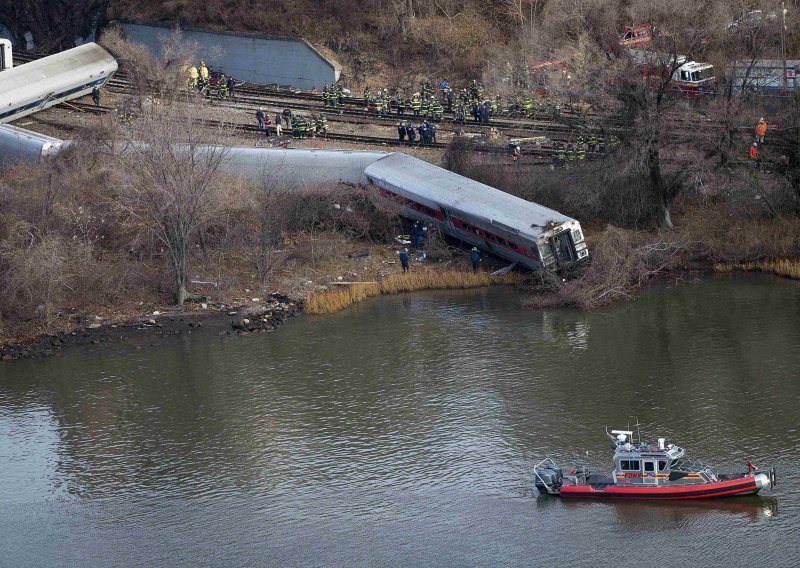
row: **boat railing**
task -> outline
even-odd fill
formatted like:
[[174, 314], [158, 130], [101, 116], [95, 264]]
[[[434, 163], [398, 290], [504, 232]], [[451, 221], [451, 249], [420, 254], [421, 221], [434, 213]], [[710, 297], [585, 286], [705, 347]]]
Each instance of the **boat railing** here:
[[697, 474], [707, 482], [714, 482], [719, 481], [717, 474], [711, 467], [697, 460], [685, 459], [679, 459], [674, 461], [669, 465], [670, 472], [691, 473]]

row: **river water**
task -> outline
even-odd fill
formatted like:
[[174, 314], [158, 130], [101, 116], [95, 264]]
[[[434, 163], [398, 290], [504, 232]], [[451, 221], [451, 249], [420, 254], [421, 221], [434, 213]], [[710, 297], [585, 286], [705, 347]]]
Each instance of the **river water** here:
[[[7, 363], [0, 368], [0, 566], [534, 566], [567, 561], [573, 566], [640, 566], [688, 563], [710, 566], [800, 566], [800, 434], [797, 427], [800, 396], [800, 285], [766, 277], [727, 276], [648, 291], [636, 300], [594, 314], [564, 310], [524, 311], [515, 291], [499, 289], [397, 296], [373, 300], [336, 315], [295, 319], [272, 335], [221, 338], [212, 332], [168, 339], [138, 351], [133, 344], [73, 349], [56, 359]], [[644, 437], [663, 435], [710, 464], [741, 470], [748, 459], [778, 468], [778, 487], [762, 496], [690, 503], [569, 502], [535, 494], [531, 467], [548, 454], [566, 465], [585, 463], [610, 470], [611, 455], [603, 428], [624, 427], [638, 416]]]

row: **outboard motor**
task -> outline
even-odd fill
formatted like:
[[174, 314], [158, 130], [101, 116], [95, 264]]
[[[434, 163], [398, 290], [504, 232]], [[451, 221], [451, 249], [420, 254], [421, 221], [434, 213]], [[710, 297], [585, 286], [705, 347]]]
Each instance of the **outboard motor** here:
[[540, 494], [558, 495], [561, 486], [563, 482], [563, 474], [562, 469], [552, 464], [545, 464], [535, 468], [535, 486]]

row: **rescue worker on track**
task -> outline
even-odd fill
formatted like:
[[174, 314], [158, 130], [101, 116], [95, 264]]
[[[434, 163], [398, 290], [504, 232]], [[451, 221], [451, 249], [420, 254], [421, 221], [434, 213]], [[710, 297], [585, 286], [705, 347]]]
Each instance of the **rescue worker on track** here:
[[218, 96], [220, 99], [227, 98], [228, 88], [228, 84], [226, 76], [224, 74], [220, 74], [217, 81], [218, 91]]
[[189, 89], [196, 89], [198, 85], [199, 73], [197, 68], [194, 64], [188, 69], [189, 79], [188, 85]]
[[575, 158], [576, 158], [575, 154], [575, 150], [572, 142], [569, 142], [566, 147], [566, 159], [570, 166], [574, 165]]
[[519, 144], [514, 144], [512, 150], [512, 160], [514, 167], [515, 172], [519, 173], [521, 166], [521, 149]]
[[415, 92], [412, 96], [411, 102], [411, 106], [414, 116], [417, 117], [420, 115], [421, 103], [421, 98], [419, 93]]
[[100, 91], [99, 87], [95, 86], [92, 91], [91, 96], [94, 103], [96, 107], [99, 107], [100, 103], [100, 97], [101, 99]]
[[402, 144], [405, 140], [406, 136], [406, 128], [405, 124], [401, 123], [397, 123], [397, 129], [399, 142]]
[[406, 126], [406, 133], [408, 140], [409, 145], [414, 144], [416, 140], [416, 130], [413, 123], [409, 121]]
[[756, 142], [757, 142], [763, 145], [765, 136], [767, 129], [767, 124], [764, 119], [765, 118], [761, 117], [755, 129]]
[[199, 74], [201, 83], [206, 84], [208, 83], [209, 73], [208, 69], [206, 66], [205, 62], [201, 60], [200, 63]]
[[327, 135], [328, 127], [327, 120], [324, 114], [320, 114], [316, 121], [316, 129], [315, 127], [316, 132], [323, 135]]

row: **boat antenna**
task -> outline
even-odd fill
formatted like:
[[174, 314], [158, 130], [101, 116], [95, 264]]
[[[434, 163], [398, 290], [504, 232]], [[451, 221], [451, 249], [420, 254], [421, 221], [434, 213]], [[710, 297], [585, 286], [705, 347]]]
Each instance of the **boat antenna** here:
[[638, 442], [639, 444], [643, 443], [641, 441], [640, 424], [639, 423], [638, 416], [636, 416], [636, 423]]

